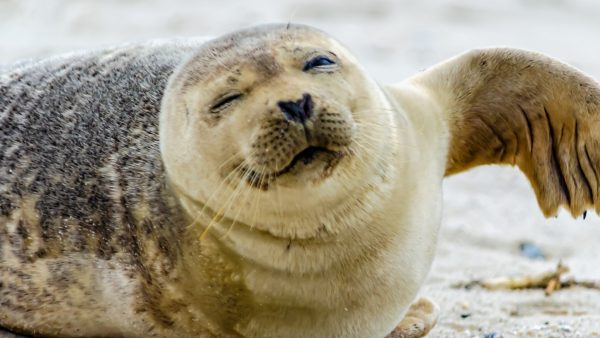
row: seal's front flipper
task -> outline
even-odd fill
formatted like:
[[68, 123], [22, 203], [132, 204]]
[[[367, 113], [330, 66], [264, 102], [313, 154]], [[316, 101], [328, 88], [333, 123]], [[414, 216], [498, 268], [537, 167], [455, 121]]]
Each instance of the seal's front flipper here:
[[518, 166], [528, 178], [535, 192], [541, 209], [547, 217], [556, 214], [558, 208], [564, 206], [575, 218], [590, 208], [600, 212], [600, 85], [595, 81], [575, 68], [538, 53], [514, 49], [498, 48], [471, 51], [432, 68], [408, 80], [409, 84], [421, 89], [440, 108], [441, 118], [446, 121], [449, 133], [449, 143], [446, 170], [446, 175], [460, 172], [479, 165], [490, 164], [509, 164]]
[[21, 335], [17, 334], [5, 329], [0, 326], [0, 338], [28, 338], [28, 336]]
[[385, 338], [418, 338], [425, 337], [437, 322], [439, 314], [439, 307], [429, 299], [425, 298], [421, 298], [416, 302], [412, 304], [405, 316], [397, 327]]

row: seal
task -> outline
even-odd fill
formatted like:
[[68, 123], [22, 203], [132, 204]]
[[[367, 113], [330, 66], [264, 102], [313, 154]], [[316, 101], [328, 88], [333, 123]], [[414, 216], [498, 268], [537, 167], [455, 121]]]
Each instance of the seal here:
[[268, 25], [241, 30], [207, 42], [169, 41], [128, 46], [21, 63], [2, 73], [0, 85], [0, 325], [11, 331], [43, 336], [202, 337], [421, 337], [429, 332], [437, 321], [438, 307], [427, 299], [414, 300], [433, 260], [441, 214], [441, 184], [445, 176], [482, 164], [503, 163], [518, 165], [530, 179], [544, 213], [549, 216], [562, 204], [576, 216], [589, 207], [600, 209], [597, 195], [599, 162], [596, 129], [600, 87], [582, 73], [553, 59], [531, 52], [506, 49], [477, 50], [458, 57], [390, 87], [378, 85], [342, 45], [321, 31], [303, 25]]

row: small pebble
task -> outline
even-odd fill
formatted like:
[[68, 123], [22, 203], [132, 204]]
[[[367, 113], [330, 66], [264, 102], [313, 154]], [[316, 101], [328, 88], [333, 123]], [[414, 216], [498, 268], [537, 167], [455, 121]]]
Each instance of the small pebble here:
[[572, 331], [571, 327], [567, 325], [560, 325], [559, 327], [562, 332], [566, 332], [568, 333]]
[[483, 338], [498, 338], [498, 336], [496, 332], [490, 332], [492, 333], [488, 333], [484, 334]]
[[545, 255], [543, 251], [536, 245], [532, 243], [528, 242], [523, 242], [519, 244], [519, 248], [522, 255], [528, 258], [533, 259], [545, 259]]
[[465, 319], [471, 317], [471, 313], [463, 313], [459, 316], [463, 319]]

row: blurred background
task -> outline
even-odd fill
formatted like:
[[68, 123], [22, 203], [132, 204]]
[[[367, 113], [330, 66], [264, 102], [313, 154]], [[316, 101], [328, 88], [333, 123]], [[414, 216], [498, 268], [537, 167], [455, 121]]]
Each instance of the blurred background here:
[[[505, 0], [501, 1], [457, 0], [410, 1], [406, 0], [304, 0], [255, 1], [129, 0], [0, 0], [0, 64], [26, 58], [41, 57], [78, 49], [88, 49], [128, 42], [162, 38], [193, 36], [212, 37], [247, 26], [271, 22], [293, 22], [310, 24], [327, 31], [353, 51], [375, 78], [382, 83], [399, 81], [427, 67], [471, 48], [490, 46], [509, 46], [541, 51], [573, 65], [600, 80], [600, 0]], [[442, 305], [443, 316], [432, 337], [600, 337], [600, 292], [582, 289], [563, 290], [548, 298], [541, 291], [493, 292], [478, 289], [466, 290], [451, 287], [458, 282], [490, 277], [528, 274], [552, 269], [561, 258], [571, 269], [571, 275], [579, 279], [600, 280], [600, 219], [589, 213], [587, 219], [572, 220], [566, 212], [548, 221], [543, 218], [527, 181], [518, 171], [509, 167], [484, 167], [447, 179], [445, 183], [445, 212], [437, 258], [423, 292]], [[522, 249], [526, 245], [540, 255]]]

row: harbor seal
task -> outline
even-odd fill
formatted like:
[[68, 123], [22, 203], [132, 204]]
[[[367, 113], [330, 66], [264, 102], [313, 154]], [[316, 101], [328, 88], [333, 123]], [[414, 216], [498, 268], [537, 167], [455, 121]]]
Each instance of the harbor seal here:
[[100, 336], [133, 337], [420, 337], [427, 334], [437, 319], [438, 307], [427, 299], [413, 301], [429, 270], [433, 258], [441, 215], [441, 185], [444, 177], [485, 163], [517, 164], [529, 178], [544, 214], [550, 215], [563, 205], [576, 216], [592, 206], [599, 210], [598, 196], [598, 107], [600, 95], [598, 84], [573, 68], [538, 53], [508, 49], [477, 50], [462, 55], [395, 85], [379, 86], [340, 43], [317, 29], [300, 25], [267, 25], [235, 32], [205, 43], [180, 41], [142, 44], [21, 63], [3, 71], [0, 81], [0, 325], [9, 330], [30, 335], [70, 337]]

